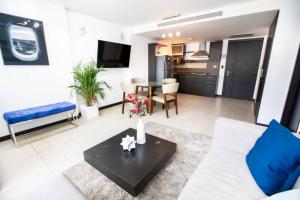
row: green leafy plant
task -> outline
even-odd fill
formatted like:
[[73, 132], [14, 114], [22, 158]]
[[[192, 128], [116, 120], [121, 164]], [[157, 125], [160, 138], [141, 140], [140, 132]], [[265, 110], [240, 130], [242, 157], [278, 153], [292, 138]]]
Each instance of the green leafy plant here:
[[106, 82], [105, 81], [97, 80], [97, 76], [98, 76], [100, 72], [105, 71], [102, 67], [98, 68], [96, 62], [92, 60], [84, 64], [78, 63], [73, 69], [73, 74], [75, 81], [74, 85], [69, 86], [69, 88], [71, 88], [84, 98], [87, 106], [92, 106], [93, 102], [97, 101], [97, 97], [104, 99], [106, 94], [105, 93], [105, 88], [112, 89], [110, 85]]

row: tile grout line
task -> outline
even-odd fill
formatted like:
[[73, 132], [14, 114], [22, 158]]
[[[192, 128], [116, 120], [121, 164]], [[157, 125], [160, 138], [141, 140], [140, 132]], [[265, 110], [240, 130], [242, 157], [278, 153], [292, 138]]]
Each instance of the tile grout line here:
[[32, 144], [32, 143], [28, 141], [29, 143], [29, 144], [34, 151], [37, 155], [39, 158], [45, 165], [49, 170], [54, 177], [55, 175], [55, 174], [53, 170], [51, 168], [42, 157], [38, 151]]

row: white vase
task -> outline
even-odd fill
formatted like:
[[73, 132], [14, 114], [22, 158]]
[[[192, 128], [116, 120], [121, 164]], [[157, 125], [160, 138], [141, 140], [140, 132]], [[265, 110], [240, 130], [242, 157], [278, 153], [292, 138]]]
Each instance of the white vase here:
[[143, 121], [142, 121], [140, 117], [137, 124], [137, 143], [140, 144], [145, 144], [146, 142], [145, 128], [144, 125]]
[[84, 120], [89, 120], [95, 118], [99, 116], [99, 112], [97, 104], [92, 105], [94, 106], [90, 106], [82, 105], [80, 107], [81, 115]]

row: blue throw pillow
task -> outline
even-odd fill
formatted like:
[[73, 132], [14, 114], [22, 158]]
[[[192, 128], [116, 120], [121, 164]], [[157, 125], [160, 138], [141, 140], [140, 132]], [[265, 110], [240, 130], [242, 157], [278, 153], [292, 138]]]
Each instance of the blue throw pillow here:
[[265, 194], [269, 196], [279, 192], [285, 191], [291, 189], [295, 183], [300, 174], [300, 140], [296, 137], [286, 128], [281, 125], [276, 121], [272, 120], [268, 128], [263, 134], [256, 142], [254, 146], [250, 151], [246, 157], [246, 161], [249, 169], [258, 186], [260, 187]]

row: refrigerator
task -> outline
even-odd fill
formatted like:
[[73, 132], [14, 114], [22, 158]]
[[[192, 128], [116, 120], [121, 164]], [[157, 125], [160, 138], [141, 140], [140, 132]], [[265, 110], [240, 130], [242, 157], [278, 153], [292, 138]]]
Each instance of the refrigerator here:
[[156, 81], [161, 81], [165, 78], [173, 78], [174, 68], [172, 57], [168, 56], [156, 56], [156, 64], [155, 62], [156, 70]]

